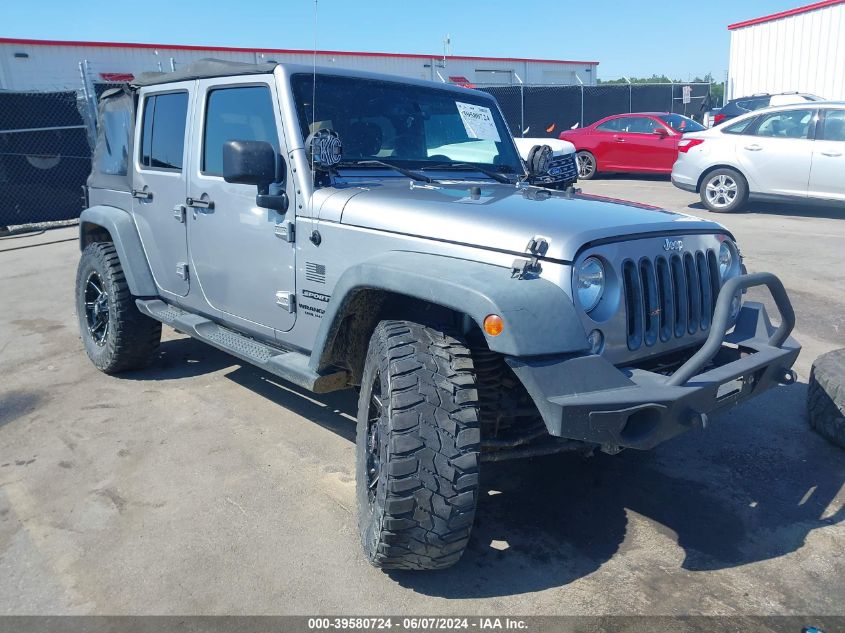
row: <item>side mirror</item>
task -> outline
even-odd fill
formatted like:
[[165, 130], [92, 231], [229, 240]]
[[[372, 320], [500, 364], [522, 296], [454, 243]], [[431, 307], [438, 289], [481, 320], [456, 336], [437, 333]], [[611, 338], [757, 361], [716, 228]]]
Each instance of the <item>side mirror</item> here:
[[288, 205], [287, 194], [269, 195], [269, 186], [273, 183], [282, 180], [283, 176], [280, 172], [280, 161], [272, 145], [265, 141], [232, 140], [223, 143], [223, 177], [226, 182], [240, 184], [255, 185], [259, 188], [256, 200], [257, 206], [271, 209], [281, 212], [286, 212]]
[[653, 134], [660, 136], [661, 138], [665, 138], [668, 134], [667, 130], [660, 126], [658, 126], [653, 129]]
[[276, 180], [276, 152], [270, 143], [263, 141], [253, 141], [234, 140], [223, 143], [223, 175], [225, 182], [256, 185], [261, 189], [265, 189]]

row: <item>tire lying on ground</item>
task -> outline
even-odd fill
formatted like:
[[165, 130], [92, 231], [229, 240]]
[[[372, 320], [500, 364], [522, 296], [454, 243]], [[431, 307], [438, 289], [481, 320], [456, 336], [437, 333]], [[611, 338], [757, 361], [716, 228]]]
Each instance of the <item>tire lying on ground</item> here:
[[845, 448], [845, 348], [819, 356], [813, 363], [809, 384], [807, 402], [809, 422], [814, 430], [838, 446]]

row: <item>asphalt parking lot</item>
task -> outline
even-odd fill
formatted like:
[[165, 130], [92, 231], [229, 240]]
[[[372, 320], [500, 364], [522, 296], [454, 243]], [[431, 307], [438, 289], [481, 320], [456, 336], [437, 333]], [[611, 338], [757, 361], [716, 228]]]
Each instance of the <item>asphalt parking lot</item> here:
[[722, 221], [739, 240], [749, 271], [769, 270], [781, 276], [795, 304], [798, 322], [795, 335], [805, 346], [798, 363], [799, 384], [772, 391], [649, 453], [632, 451], [586, 459], [569, 455], [485, 466], [481, 502], [470, 548], [457, 567], [441, 572], [388, 574], [367, 566], [358, 543], [354, 495], [354, 396], [348, 393], [314, 397], [198, 342], [166, 330], [160, 360], [152, 369], [113, 378], [95, 371], [78, 338], [72, 298], [77, 252], [74, 228], [0, 239], [0, 614], [515, 614], [845, 614], [845, 453], [809, 431], [803, 402], [810, 363], [818, 354], [845, 345], [845, 210], [755, 204], [747, 214], [715, 217], [697, 204], [697, 196], [674, 188], [667, 180], [611, 177], [581, 184], [585, 192], [645, 202]]

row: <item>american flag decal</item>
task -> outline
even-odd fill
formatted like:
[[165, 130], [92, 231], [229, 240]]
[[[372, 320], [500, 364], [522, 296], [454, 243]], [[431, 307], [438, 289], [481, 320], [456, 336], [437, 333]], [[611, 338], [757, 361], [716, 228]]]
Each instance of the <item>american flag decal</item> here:
[[324, 284], [325, 282], [326, 267], [322, 264], [318, 264], [311, 262], [306, 262], [305, 267], [305, 272], [306, 280], [317, 283]]

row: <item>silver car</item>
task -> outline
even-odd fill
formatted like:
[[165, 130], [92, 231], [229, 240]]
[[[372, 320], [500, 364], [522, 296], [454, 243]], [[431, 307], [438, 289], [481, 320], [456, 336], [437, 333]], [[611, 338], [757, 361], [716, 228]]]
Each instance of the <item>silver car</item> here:
[[815, 102], [769, 108], [752, 112], [705, 131], [686, 134], [679, 143], [679, 152], [671, 176], [673, 184], [679, 188], [698, 193], [704, 206], [712, 212], [733, 212], [742, 209], [749, 199], [779, 201], [808, 202], [814, 201], [845, 205], [845, 102]]

